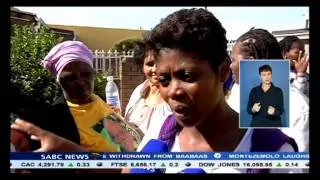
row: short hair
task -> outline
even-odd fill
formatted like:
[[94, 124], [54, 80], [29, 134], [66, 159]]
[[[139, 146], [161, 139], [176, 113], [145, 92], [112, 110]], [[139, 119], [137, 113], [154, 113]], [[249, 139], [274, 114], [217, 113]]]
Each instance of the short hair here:
[[298, 43], [304, 51], [304, 45], [303, 41], [296, 36], [286, 36], [286, 37], [282, 39], [279, 43], [280, 44], [281, 52], [284, 53], [289, 52], [291, 48], [294, 43]]
[[242, 35], [236, 40], [236, 44], [235, 44], [239, 49], [242, 55], [249, 57], [250, 56], [254, 57], [256, 59], [283, 59], [280, 48], [280, 46], [276, 38], [270, 33], [267, 30], [263, 29], [252, 29]]
[[225, 30], [217, 18], [210, 12], [204, 9], [191, 8], [193, 9], [182, 9], [169, 15], [160, 22], [151, 32], [150, 38], [148, 42], [157, 54], [162, 48], [177, 49], [182, 51], [201, 60], [209, 61], [208, 62], [211, 66], [213, 71], [217, 72], [221, 63], [225, 60], [228, 55], [227, 50], [227, 45], [226, 32]]
[[266, 64], [260, 67], [259, 68], [259, 74], [261, 74], [261, 72], [266, 72], [270, 71], [272, 74], [272, 70], [271, 66], [270, 66]]
[[146, 56], [148, 51], [152, 49], [147, 45], [146, 41], [148, 40], [150, 32], [146, 32], [145, 34], [144, 32], [142, 39], [140, 39], [135, 43], [133, 48], [134, 54], [133, 58], [136, 64], [142, 66], [144, 62], [144, 60]]
[[146, 51], [145, 53], [146, 49], [146, 46], [144, 42], [142, 41], [144, 40], [139, 40], [139, 42], [138, 40], [134, 46], [134, 54], [133, 58], [136, 64], [141, 66], [143, 63], [145, 57]]

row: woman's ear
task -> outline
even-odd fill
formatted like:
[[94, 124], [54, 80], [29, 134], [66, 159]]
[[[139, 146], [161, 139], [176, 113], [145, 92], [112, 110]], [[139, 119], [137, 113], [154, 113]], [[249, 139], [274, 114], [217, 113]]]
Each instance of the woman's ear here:
[[231, 62], [227, 59], [219, 66], [220, 82], [225, 82], [228, 78], [231, 72], [230, 73], [230, 68]]
[[282, 55], [283, 59], [287, 59], [287, 53], [286, 52], [282, 52]]

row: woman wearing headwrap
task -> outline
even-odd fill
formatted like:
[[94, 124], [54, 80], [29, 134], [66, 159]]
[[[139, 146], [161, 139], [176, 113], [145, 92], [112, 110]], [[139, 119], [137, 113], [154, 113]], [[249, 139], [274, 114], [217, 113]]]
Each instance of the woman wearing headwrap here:
[[[110, 133], [103, 125], [105, 125], [103, 119], [114, 112], [101, 98], [93, 93], [94, 81], [93, 58], [91, 50], [84, 44], [78, 41], [66, 41], [54, 46], [42, 62], [43, 66], [54, 76], [62, 90], [64, 97], [60, 97], [46, 113], [48, 117], [41, 117], [36, 124], [42, 128], [47, 130], [54, 134], [58, 135], [80, 145], [83, 148], [88, 151], [95, 152], [110, 152], [121, 151], [123, 147], [126, 150], [134, 150], [123, 144], [117, 143], [111, 138]], [[127, 139], [134, 138], [128, 136], [129, 132], [126, 136]], [[31, 149], [38, 149], [34, 145]]]

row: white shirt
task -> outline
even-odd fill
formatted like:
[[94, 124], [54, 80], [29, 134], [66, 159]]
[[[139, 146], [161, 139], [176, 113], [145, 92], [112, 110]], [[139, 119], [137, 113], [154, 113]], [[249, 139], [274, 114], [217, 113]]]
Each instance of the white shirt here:
[[[309, 152], [309, 99], [306, 95], [302, 93], [300, 89], [295, 86], [294, 84], [290, 84], [290, 88], [289, 89], [290, 93], [289, 98], [289, 128], [281, 128], [281, 131], [287, 135], [295, 139], [298, 146], [300, 152]], [[239, 105], [240, 101], [240, 96], [239, 85], [235, 83], [232, 89], [231, 94], [227, 102], [229, 106], [239, 113], [240, 107]]]
[[[172, 114], [172, 111], [169, 105], [165, 102], [151, 106], [147, 106], [144, 101], [144, 98], [141, 97], [141, 92], [147, 81], [145, 81], [136, 87], [131, 96], [126, 108], [125, 114], [125, 118], [130, 122], [136, 124], [143, 133], [145, 134], [147, 133], [149, 128], [155, 129], [152, 127], [157, 127], [155, 128], [156, 130], [159, 125], [161, 127], [166, 118], [171, 114]], [[152, 130], [154, 131], [150, 132], [156, 135], [160, 133], [160, 129], [158, 131]]]
[[293, 85], [290, 85], [290, 105], [289, 110], [290, 108], [289, 123], [289, 128], [281, 128], [281, 131], [287, 135], [295, 139], [295, 140], [298, 145], [299, 151], [304, 152], [309, 152], [309, 98]]
[[297, 89], [303, 93], [308, 97], [309, 97], [309, 84], [305, 77], [298, 77], [297, 74], [298, 73], [290, 72], [290, 79], [293, 79], [292, 85], [296, 87]]

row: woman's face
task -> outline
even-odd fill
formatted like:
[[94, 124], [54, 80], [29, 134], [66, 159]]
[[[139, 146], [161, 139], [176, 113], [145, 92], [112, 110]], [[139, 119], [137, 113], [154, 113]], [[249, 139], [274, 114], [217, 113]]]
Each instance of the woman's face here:
[[146, 77], [149, 81], [150, 83], [154, 85], [157, 84], [158, 81], [156, 73], [156, 68], [155, 59], [153, 51], [148, 51], [146, 57], [144, 59], [143, 67], [143, 71]]
[[291, 49], [287, 52], [285, 53], [284, 57], [285, 59], [289, 59], [291, 63], [291, 66], [295, 67], [294, 66], [294, 61], [292, 60], [296, 60], [297, 61], [299, 57], [299, 53], [301, 50], [301, 56], [300, 54], [301, 58], [304, 54], [304, 48], [300, 43], [296, 42], [294, 42], [291, 47]]
[[72, 102], [77, 103], [85, 103], [89, 101], [90, 101], [91, 95], [93, 92], [93, 85], [94, 87], [93, 78], [93, 70], [87, 63], [75, 61], [76, 62], [72, 62], [65, 66], [63, 70], [60, 75], [59, 79], [60, 85], [64, 93], [66, 99]]
[[176, 49], [164, 49], [159, 52], [159, 57], [157, 63], [157, 73], [160, 86], [159, 87], [161, 95], [170, 106], [173, 111], [174, 115], [179, 123], [184, 126], [196, 126], [207, 117], [213, 110], [221, 99], [221, 97], [224, 98], [223, 91], [223, 80], [221, 81], [220, 75], [212, 71], [210, 64], [206, 61], [200, 60], [182, 52]]
[[240, 52], [240, 48], [235, 44], [233, 47], [231, 58], [232, 62], [230, 66], [231, 70], [232, 70], [233, 78], [238, 85], [239, 83], [239, 70], [240, 60], [243, 59], [244, 59], [244, 57]]

